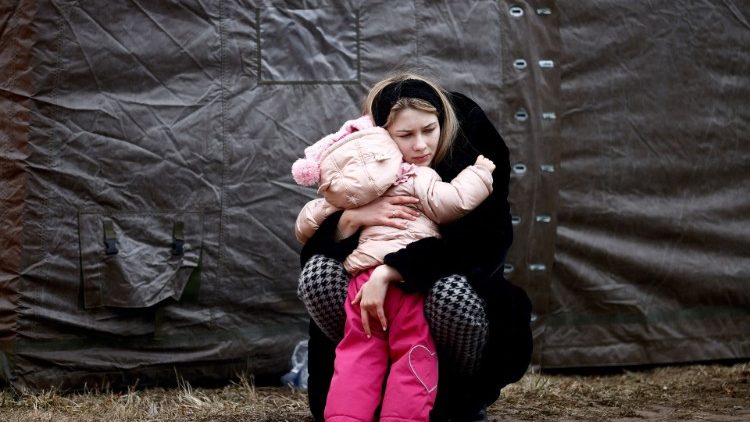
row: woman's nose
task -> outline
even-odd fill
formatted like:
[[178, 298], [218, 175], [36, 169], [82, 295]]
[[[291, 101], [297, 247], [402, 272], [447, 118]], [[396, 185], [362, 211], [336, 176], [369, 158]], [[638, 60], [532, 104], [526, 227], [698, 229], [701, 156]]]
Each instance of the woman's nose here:
[[426, 143], [422, 135], [417, 135], [416, 140], [414, 144], [414, 150], [418, 151], [422, 150], [426, 148]]

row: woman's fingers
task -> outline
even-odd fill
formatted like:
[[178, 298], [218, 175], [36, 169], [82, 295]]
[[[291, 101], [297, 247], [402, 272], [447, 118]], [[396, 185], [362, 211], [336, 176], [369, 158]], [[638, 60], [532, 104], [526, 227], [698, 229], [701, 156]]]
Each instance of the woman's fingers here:
[[411, 220], [416, 220], [419, 214], [419, 211], [413, 209], [408, 207], [402, 206], [392, 206], [388, 214], [388, 218], [392, 219], [397, 218]]
[[384, 305], [390, 283], [393, 276], [391, 267], [380, 265], [370, 274], [370, 278], [361, 287], [355, 299], [360, 296], [359, 304], [363, 327], [367, 337], [371, 338], [370, 316], [375, 323], [379, 322], [383, 330], [387, 330], [387, 321], [384, 310]]
[[382, 211], [379, 212], [380, 218], [380, 225], [388, 226], [400, 229], [407, 229], [407, 222], [416, 220], [419, 215], [419, 211], [407, 205], [418, 203], [419, 199], [409, 196], [395, 196], [393, 197], [387, 197], [379, 204]]
[[351, 303], [354, 305], [358, 304], [360, 302], [362, 297], [362, 293], [361, 288], [357, 293], [354, 299]]
[[419, 202], [417, 198], [409, 196], [396, 196], [394, 197], [389, 197], [388, 204], [392, 207], [391, 209], [390, 218], [402, 218], [412, 220], [416, 219], [419, 215], [419, 211], [409, 206], [409, 205], [413, 205]]
[[369, 314], [365, 308], [361, 307], [360, 309], [361, 313], [361, 317], [364, 331], [367, 338], [371, 338], [371, 332], [369, 324]]
[[[371, 336], [370, 317], [379, 321], [381, 325], [383, 331], [387, 331], [387, 321], [382, 304], [380, 306], [373, 304], [369, 306], [360, 306], [361, 317], [364, 331], [367, 337], [370, 338]], [[355, 301], [357, 300], [355, 297]]]
[[396, 205], [406, 205], [415, 204], [419, 202], [419, 199], [415, 197], [406, 195], [402, 195], [400, 196], [396, 196], [388, 197], [388, 200], [391, 204]]
[[377, 316], [381, 324], [383, 331], [387, 331], [387, 321], [384, 312], [383, 306], [381, 305], [377, 307]]
[[406, 229], [406, 223], [410, 220], [415, 220], [419, 215], [419, 211], [409, 206], [419, 202], [419, 199], [409, 196], [395, 196], [393, 197], [381, 197], [369, 203], [358, 208], [345, 210], [342, 216], [342, 221], [346, 217], [349, 225], [356, 227], [382, 225], [394, 227], [400, 229]]
[[378, 225], [387, 226], [399, 229], [407, 229], [408, 227], [407, 220], [399, 218], [385, 218], [381, 219]]

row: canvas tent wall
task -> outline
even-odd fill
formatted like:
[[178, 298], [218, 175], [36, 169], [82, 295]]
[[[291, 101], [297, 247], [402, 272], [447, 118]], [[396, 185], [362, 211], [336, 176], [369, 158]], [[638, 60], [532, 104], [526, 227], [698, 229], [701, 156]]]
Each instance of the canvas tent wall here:
[[0, 357], [3, 380], [19, 387], [146, 383], [175, 379], [175, 370], [188, 380], [225, 379], [238, 372], [271, 373], [285, 370], [293, 344], [306, 335], [306, 313], [295, 296], [298, 248], [291, 229], [297, 211], [315, 192], [292, 183], [288, 168], [304, 147], [356, 114], [367, 87], [395, 68], [419, 68], [480, 102], [512, 150], [511, 201], [516, 238], [506, 264], [506, 277], [527, 289], [534, 303], [535, 363], [545, 368], [639, 364], [750, 357], [750, 108], [750, 29], [747, 2], [476, 1], [465, 2], [304, 1], [120, 2], [21, 0], [0, 5]]

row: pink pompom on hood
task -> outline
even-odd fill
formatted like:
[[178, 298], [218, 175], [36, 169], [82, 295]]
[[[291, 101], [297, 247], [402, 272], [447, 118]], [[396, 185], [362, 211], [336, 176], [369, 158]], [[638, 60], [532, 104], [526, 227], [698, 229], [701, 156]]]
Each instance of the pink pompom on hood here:
[[305, 158], [297, 159], [292, 166], [292, 174], [296, 183], [305, 186], [312, 186], [320, 182], [320, 165], [321, 159], [325, 151], [337, 142], [349, 135], [355, 132], [374, 127], [374, 123], [369, 115], [364, 115], [357, 119], [346, 121], [339, 131], [326, 136], [304, 150]]

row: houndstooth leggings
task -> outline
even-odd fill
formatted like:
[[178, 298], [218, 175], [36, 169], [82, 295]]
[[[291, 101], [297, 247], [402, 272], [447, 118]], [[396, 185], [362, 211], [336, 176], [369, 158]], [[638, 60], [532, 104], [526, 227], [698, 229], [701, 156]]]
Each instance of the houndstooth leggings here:
[[[475, 292], [463, 275], [452, 275], [438, 280], [426, 296], [424, 308], [426, 317], [440, 356], [452, 363], [451, 367], [464, 374], [474, 374], [479, 368], [482, 350], [486, 341], [488, 326], [484, 302]], [[345, 318], [344, 303], [350, 278], [339, 261], [320, 255], [315, 255], [306, 263], [299, 277], [298, 295], [307, 308], [311, 317], [326, 335], [334, 342], [340, 341], [343, 335]]]

